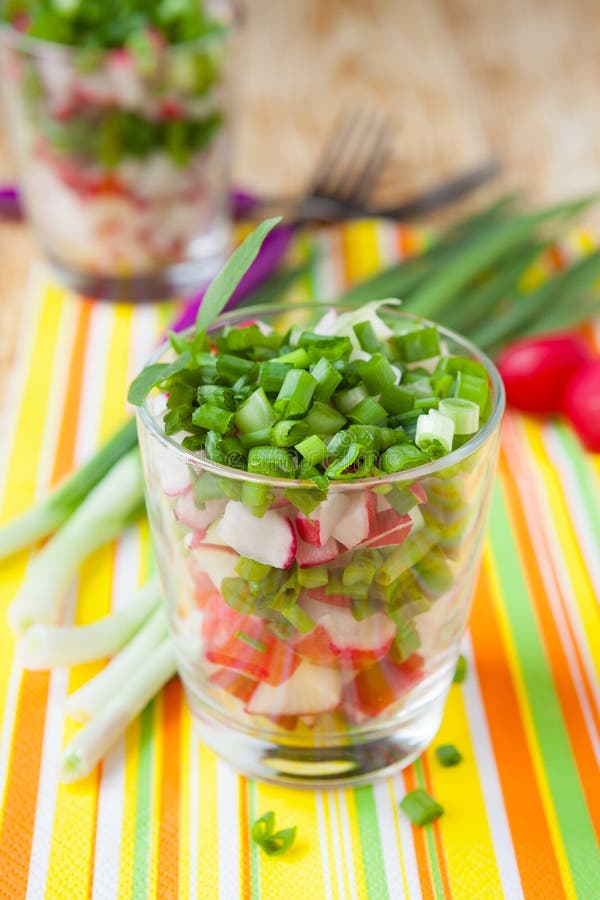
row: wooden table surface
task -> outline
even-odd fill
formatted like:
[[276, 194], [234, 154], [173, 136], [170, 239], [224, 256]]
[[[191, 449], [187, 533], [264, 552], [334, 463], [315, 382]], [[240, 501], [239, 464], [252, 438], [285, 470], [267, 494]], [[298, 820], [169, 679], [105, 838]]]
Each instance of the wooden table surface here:
[[[495, 153], [504, 164], [503, 184], [524, 190], [532, 201], [551, 200], [600, 186], [600, 109], [598, 104], [600, 13], [598, 0], [425, 0], [410, 4], [402, 0], [324, 0], [247, 0], [246, 21], [240, 34], [237, 61], [239, 106], [234, 180], [266, 193], [300, 190], [337, 111], [351, 101], [383, 104], [393, 114], [396, 128], [394, 197], [406, 196], [445, 175]], [[13, 360], [27, 273], [38, 252], [25, 225], [0, 224], [0, 402], [6, 390], [7, 378]], [[12, 167], [4, 145], [0, 149], [0, 181], [12, 178]], [[600, 228], [600, 216], [593, 212], [592, 223]]]

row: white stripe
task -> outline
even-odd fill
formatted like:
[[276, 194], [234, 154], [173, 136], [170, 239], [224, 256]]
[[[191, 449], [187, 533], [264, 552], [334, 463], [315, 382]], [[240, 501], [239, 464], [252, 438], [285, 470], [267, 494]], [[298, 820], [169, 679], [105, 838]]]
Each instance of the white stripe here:
[[319, 844], [321, 852], [321, 861], [325, 895], [323, 900], [332, 900], [332, 896], [331, 874], [329, 865], [327, 833], [324, 803], [324, 792], [318, 789], [315, 793], [318, 827]]
[[349, 789], [338, 790], [340, 808], [341, 826], [347, 872], [350, 894], [352, 900], [357, 900], [356, 881], [357, 881], [353, 854], [347, 800]]
[[320, 251], [315, 268], [316, 268], [315, 287], [316, 295], [315, 299], [321, 301], [333, 301], [337, 296], [340, 290], [340, 281], [338, 268], [335, 264], [334, 255], [332, 251], [332, 233], [323, 232], [319, 237]]
[[158, 310], [155, 304], [141, 304], [135, 309], [132, 323], [128, 370], [128, 381], [132, 380], [144, 366], [157, 344], [158, 340], [162, 337], [159, 333], [159, 319]]
[[[600, 710], [600, 686], [597, 681], [587, 633], [581, 619], [563, 552], [554, 524], [554, 520], [542, 479], [534, 464], [535, 458], [521, 427], [519, 432], [522, 444], [518, 449], [530, 456], [533, 479], [524, 478], [517, 472], [517, 482], [522, 496], [530, 500], [522, 505], [537, 559], [542, 563], [539, 567], [545, 589], [569, 667], [597, 761], [600, 765], [600, 740], [581, 675], [579, 663], [566, 618], [577, 635], [579, 648], [597, 706]], [[566, 613], [561, 599], [561, 595], [566, 606]], [[536, 489], [534, 494], [531, 489], [532, 484]], [[507, 430], [507, 438], [512, 434]]]
[[75, 462], [79, 464], [93, 455], [97, 448], [100, 423], [100, 414], [104, 404], [106, 375], [110, 354], [110, 343], [114, 318], [114, 311], [107, 303], [95, 303], [90, 316], [88, 338], [86, 346], [79, 412], [76, 445]]
[[[400, 835], [400, 844], [403, 856], [404, 869], [408, 886], [410, 900], [422, 897], [412, 826], [410, 821], [406, 815], [398, 813], [398, 823]], [[406, 792], [402, 775], [398, 774], [391, 779], [393, 802], [397, 809]]]
[[473, 658], [473, 650], [468, 633], [464, 640], [464, 652], [469, 664], [468, 669], [468, 676], [462, 684], [463, 697], [467, 711], [473, 749], [483, 796], [499, 874], [503, 889], [503, 896], [512, 900], [519, 900], [524, 896], [501, 787]]
[[[125, 739], [121, 738], [104, 760], [98, 796], [97, 819], [95, 836], [93, 900], [118, 897], [121, 848], [125, 793], [125, 760], [126, 746]], [[138, 584], [137, 575], [140, 563], [139, 535], [130, 528], [117, 544], [114, 563], [112, 609], [116, 611], [126, 606]]]
[[338, 893], [340, 900], [344, 900], [346, 893], [344, 878], [344, 866], [340, 841], [340, 833], [338, 825], [338, 817], [335, 799], [338, 792], [333, 790], [329, 790], [323, 795], [328, 806], [329, 820], [331, 825], [332, 845], [336, 877], [338, 888]]
[[[58, 762], [60, 758], [64, 731], [65, 716], [64, 712], [69, 678], [69, 669], [61, 667], [52, 670], [50, 677], [39, 778], [31, 854], [29, 865], [29, 876], [27, 892], [27, 900], [41, 900], [44, 896], [52, 842], [58, 780]], [[73, 588], [66, 604], [66, 620], [72, 622], [77, 589]]]
[[378, 251], [378, 256], [381, 268], [387, 267], [397, 262], [400, 256], [399, 243], [398, 227], [395, 223], [387, 221], [381, 221], [376, 224], [376, 235]]
[[[241, 897], [240, 872], [240, 855], [238, 817], [238, 775], [224, 762], [217, 759], [217, 836], [219, 877], [218, 886], [218, 900], [237, 900]], [[200, 794], [199, 812], [203, 815], [209, 811], [203, 805], [203, 799]]]
[[[380, 841], [384, 863], [387, 888], [390, 898], [406, 898], [404, 873], [400, 854], [401, 850], [395, 839], [396, 831], [395, 813], [390, 798], [390, 781], [386, 780], [377, 782], [373, 786], [373, 794], [376, 810]], [[420, 884], [417, 879], [416, 884], [410, 883], [410, 900], [420, 900], [421, 896]]]

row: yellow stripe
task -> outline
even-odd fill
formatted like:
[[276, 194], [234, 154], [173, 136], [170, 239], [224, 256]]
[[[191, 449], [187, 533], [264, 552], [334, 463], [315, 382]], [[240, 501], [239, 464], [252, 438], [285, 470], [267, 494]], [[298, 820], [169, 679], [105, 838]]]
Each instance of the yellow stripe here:
[[[409, 898], [409, 885], [407, 873], [404, 849], [401, 835], [399, 805], [401, 799], [396, 794], [394, 786], [394, 779], [390, 777], [387, 780], [388, 794], [394, 822], [394, 830], [396, 849], [399, 859], [402, 874], [403, 892], [403, 896]], [[385, 834], [382, 839], [386, 840]]]
[[114, 306], [111, 336], [109, 341], [110, 353], [105, 379], [104, 397], [107, 399], [103, 406], [98, 438], [100, 443], [112, 434], [122, 422], [127, 413], [126, 399], [129, 377], [129, 356], [131, 337], [133, 314], [132, 308], [122, 304]]
[[[475, 896], [503, 897], [503, 892], [491, 835], [464, 703], [460, 691], [450, 690], [442, 724], [434, 743], [427, 753], [434, 796], [446, 810], [445, 814], [439, 821], [448, 874], [453, 891], [459, 892], [467, 883]], [[436, 759], [433, 749], [441, 744], [454, 744], [463, 753], [463, 761], [458, 767], [444, 768]]]
[[160, 800], [161, 796], [160, 781], [163, 766], [164, 740], [162, 725], [164, 713], [164, 695], [161, 691], [155, 698], [152, 723], [152, 773], [150, 815], [149, 865], [148, 888], [148, 898], [163, 899], [158, 897], [157, 888], [160, 827]]
[[[321, 792], [319, 801], [321, 806], [324, 832], [319, 831], [319, 839], [321, 847], [321, 854], [325, 851], [331, 888], [331, 893], [333, 900], [339, 900], [340, 894], [340, 889], [337, 880], [335, 862], [335, 853], [333, 845], [332, 825], [329, 804], [330, 793]], [[322, 856], [321, 856], [320, 865], [322, 871]]]
[[[190, 900], [190, 851], [195, 853], [195, 848], [191, 848], [190, 839], [190, 823], [192, 814], [190, 792], [186, 787], [190, 785], [191, 719], [189, 709], [184, 699], [181, 712], [180, 753], [181, 779], [180, 784], [179, 823], [179, 900]], [[194, 754], [193, 764], [197, 766], [197, 760]]]
[[346, 266], [347, 279], [352, 282], [365, 278], [374, 273], [380, 267], [380, 254], [377, 242], [376, 224], [369, 221], [355, 221], [345, 225], [342, 231], [343, 249]]
[[278, 787], [256, 782], [256, 812], [257, 818], [270, 810], [274, 811], [277, 830], [297, 825], [296, 843], [283, 857], [271, 857], [261, 853], [259, 871], [260, 897], [292, 897], [298, 893], [298, 887], [302, 885], [309, 889], [305, 891], [307, 897], [325, 897], [325, 889], [321, 859], [321, 849], [313, 837], [318, 834], [318, 821], [315, 792]]
[[575, 900], [576, 896], [567, 858], [560, 835], [560, 831], [535, 732], [532, 715], [528, 702], [524, 681], [520, 670], [516, 651], [502, 597], [495, 561], [488, 545], [486, 545], [484, 552], [491, 592], [498, 618], [508, 667], [510, 669], [519, 705], [519, 710], [539, 788], [546, 819], [561, 875], [566, 896]]
[[365, 873], [363, 856], [359, 828], [359, 818], [354, 791], [351, 789], [346, 789], [343, 793], [348, 813], [348, 817], [350, 838], [350, 844], [352, 852], [352, 875], [357, 891], [358, 897], [367, 897], [368, 893]]
[[600, 643], [594, 640], [590, 637], [600, 632], [600, 611], [595, 593], [582, 552], [572, 525], [571, 513], [565, 500], [564, 487], [556, 470], [547, 464], [547, 456], [543, 447], [539, 425], [524, 420], [523, 429], [534, 456], [538, 476], [543, 479], [546, 494], [552, 516], [552, 522], [558, 538], [572, 587], [572, 593], [576, 603], [587, 640], [587, 647], [594, 666], [596, 676], [600, 681]]
[[119, 872], [118, 897], [132, 897], [135, 841], [135, 828], [137, 804], [137, 776], [141, 726], [139, 716], [131, 724], [126, 732], [125, 739], [126, 750], [125, 755], [125, 769], [121, 850]]
[[[227, 847], [219, 847], [217, 836], [218, 805], [217, 800], [217, 758], [202, 741], [196, 741], [197, 751], [193, 762], [198, 768], [198, 808], [195, 812], [198, 818], [198, 853], [197, 896], [201, 899], [212, 900], [219, 897], [219, 852], [227, 855]], [[231, 866], [238, 866], [239, 862], [231, 858]], [[232, 821], [231, 826], [236, 827]], [[225, 893], [225, 885], [222, 892]]]
[[342, 863], [342, 884], [340, 887], [346, 897], [350, 891], [350, 881], [349, 883], [350, 874], [347, 856], [347, 851], [343, 835], [342, 827], [341, 804], [341, 790], [335, 790], [331, 795], [331, 799], [334, 812], [333, 814], [334, 818], [332, 824], [338, 834], [338, 838]]

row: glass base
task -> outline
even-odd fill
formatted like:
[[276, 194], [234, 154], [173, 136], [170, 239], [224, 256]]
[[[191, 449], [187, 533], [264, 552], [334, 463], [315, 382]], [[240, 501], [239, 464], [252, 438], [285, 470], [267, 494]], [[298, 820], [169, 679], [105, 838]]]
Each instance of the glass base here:
[[159, 301], [193, 294], [206, 286], [223, 266], [229, 249], [228, 233], [225, 227], [216, 233], [195, 241], [194, 251], [198, 251], [196, 257], [155, 272], [127, 277], [117, 277], [97, 275], [75, 269], [48, 253], [49, 260], [59, 279], [68, 287], [79, 294], [96, 299], [129, 303]]
[[200, 739], [221, 758], [247, 777], [278, 785], [317, 788], [363, 784], [390, 775], [412, 763], [432, 741], [440, 726], [447, 692], [415, 712], [413, 716], [405, 718], [392, 730], [388, 722], [386, 728], [361, 735], [351, 742], [322, 746], [295, 745], [257, 737], [230, 727], [209, 714], [195, 702], [188, 692], [188, 699], [193, 715], [194, 729]]

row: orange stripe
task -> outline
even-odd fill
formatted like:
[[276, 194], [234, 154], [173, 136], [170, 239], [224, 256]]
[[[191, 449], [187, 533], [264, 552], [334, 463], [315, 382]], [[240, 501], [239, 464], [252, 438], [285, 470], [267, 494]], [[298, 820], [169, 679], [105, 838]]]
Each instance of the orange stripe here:
[[[439, 824], [436, 820], [432, 825], [432, 831], [436, 850], [438, 865], [443, 891], [443, 895], [448, 898], [452, 895], [443, 845]], [[433, 785], [431, 779], [429, 767], [425, 752], [420, 759], [427, 791], [432, 797], [434, 794]]]
[[[24, 671], [22, 676], [16, 713], [4, 806], [4, 815], [0, 837], [0, 871], [4, 880], [3, 887], [11, 886], [6, 895], [15, 900], [25, 896], [33, 835], [45, 723], [45, 717], [49, 684], [49, 673]], [[84, 307], [79, 318], [71, 360], [70, 371], [56, 456], [50, 483], [55, 484], [73, 465], [77, 418], [89, 315], [89, 310]]]
[[12, 741], [9, 771], [4, 803], [4, 815], [0, 839], [0, 868], [4, 897], [16, 900], [26, 897], [28, 874], [36, 807], [49, 679], [48, 672], [24, 672], [21, 680], [17, 712]]
[[[413, 825], [411, 827], [415, 849], [415, 853], [423, 900], [435, 900], [435, 896], [433, 883], [433, 879], [430, 867], [424, 830], [421, 828]], [[410, 792], [418, 787], [415, 770], [413, 764], [402, 772], [406, 791]]]
[[401, 257], [402, 258], [406, 258], [415, 255], [419, 249], [419, 244], [417, 234], [414, 229], [409, 227], [400, 225], [398, 228], [398, 245]]
[[[252, 896], [252, 881], [250, 852], [248, 792], [249, 786], [246, 777], [238, 775], [238, 784], [239, 841], [240, 891], [240, 898], [248, 898]], [[236, 860], [232, 860], [232, 865], [236, 864]]]
[[[534, 548], [531, 543], [527, 522], [524, 515], [521, 497], [503, 453], [500, 458], [500, 470], [504, 489], [509, 502], [507, 506], [526, 577], [529, 583], [531, 596], [541, 628], [544, 645], [547, 651], [555, 687], [569, 735], [572, 750], [586, 798], [600, 797], [600, 774], [591, 742], [589, 732], [582, 711], [570, 668], [552, 611], [548, 604], [545, 587]], [[599, 840], [600, 838], [600, 807], [590, 805], [590, 815]], [[583, 674], [584, 670], [579, 659], [579, 669]]]
[[163, 747], [162, 774], [160, 792], [160, 820], [158, 842], [157, 885], [157, 897], [165, 900], [178, 897], [179, 878], [180, 765], [181, 739], [181, 684], [179, 679], [173, 679], [165, 688], [163, 696]]
[[551, 897], [555, 900], [561, 900], [565, 895], [548, 825], [522, 721], [519, 715], [518, 698], [508, 671], [506, 659], [500, 638], [501, 630], [492, 599], [492, 595], [485, 564], [481, 570], [470, 620], [476, 666], [497, 767], [525, 897]]

